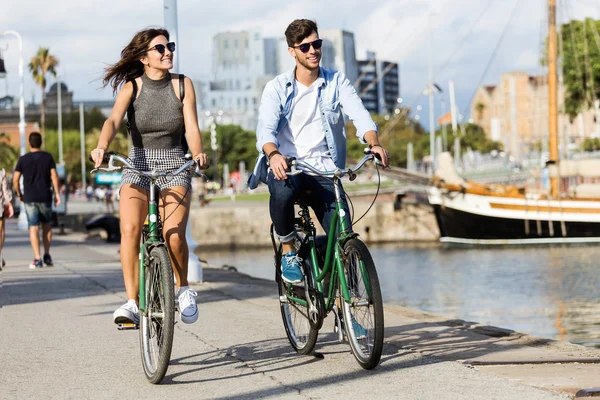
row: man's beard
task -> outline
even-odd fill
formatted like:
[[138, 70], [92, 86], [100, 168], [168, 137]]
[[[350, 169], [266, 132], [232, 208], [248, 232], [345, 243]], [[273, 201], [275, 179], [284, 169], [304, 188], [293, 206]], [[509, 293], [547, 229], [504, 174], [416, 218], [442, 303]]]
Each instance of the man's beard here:
[[320, 65], [320, 61], [321, 57], [320, 55], [317, 55], [318, 62], [316, 66], [314, 66], [305, 59], [307, 58], [298, 58], [298, 61], [302, 66], [311, 71], [318, 69]]

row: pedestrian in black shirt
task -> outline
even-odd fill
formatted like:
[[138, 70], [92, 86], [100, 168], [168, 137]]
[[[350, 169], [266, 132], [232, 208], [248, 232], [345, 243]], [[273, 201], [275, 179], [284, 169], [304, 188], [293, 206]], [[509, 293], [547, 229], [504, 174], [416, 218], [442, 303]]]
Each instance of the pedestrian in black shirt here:
[[[42, 142], [40, 133], [34, 132], [29, 135], [30, 153], [20, 157], [16, 166], [13, 178], [15, 193], [24, 206], [27, 217], [31, 244], [34, 254], [34, 261], [28, 266], [32, 269], [43, 267], [44, 262], [48, 266], [52, 266], [53, 262], [50, 253], [50, 248], [52, 237], [51, 223], [52, 211], [52, 201], [53, 197], [52, 188], [54, 189], [54, 203], [57, 207], [60, 203], [58, 176], [56, 170], [56, 165], [51, 154], [40, 150]], [[41, 223], [44, 251], [43, 262], [40, 256], [40, 248], [39, 229]], [[19, 181], [23, 176], [23, 193], [21, 193]]]

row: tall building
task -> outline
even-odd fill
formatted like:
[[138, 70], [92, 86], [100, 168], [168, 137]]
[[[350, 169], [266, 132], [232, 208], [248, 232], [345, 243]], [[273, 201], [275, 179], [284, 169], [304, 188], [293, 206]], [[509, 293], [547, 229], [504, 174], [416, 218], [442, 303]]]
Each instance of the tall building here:
[[380, 61], [376, 59], [375, 53], [367, 52], [367, 60], [358, 60], [358, 76], [355, 88], [368, 111], [374, 114], [388, 114], [393, 113], [398, 106], [397, 102], [400, 94], [399, 81], [399, 64], [386, 61]]
[[[502, 75], [497, 85], [483, 86], [479, 87], [471, 103], [470, 115], [474, 122], [481, 126], [491, 140], [500, 141], [512, 152], [517, 154], [521, 151], [526, 151], [539, 142], [544, 148], [548, 140], [548, 84], [546, 76], [530, 76], [524, 72], [511, 72]], [[594, 113], [591, 108], [579, 114], [572, 122], [567, 115], [560, 113], [558, 127], [559, 137], [561, 142], [577, 143], [596, 134], [597, 127], [594, 122]], [[558, 91], [558, 101], [559, 111], [563, 108], [565, 92], [564, 86], [559, 82]], [[514, 144], [512, 138], [516, 139]], [[513, 108], [513, 98], [515, 103]]]
[[321, 64], [324, 68], [333, 69], [343, 72], [353, 85], [358, 77], [358, 66], [356, 58], [354, 37], [353, 33], [339, 29], [325, 29], [319, 31], [320, 38], [324, 39]]
[[258, 109], [263, 88], [268, 80], [276, 73], [277, 64], [276, 39], [265, 39], [258, 28], [246, 31], [217, 33], [213, 38], [212, 76], [208, 88], [204, 94], [205, 98], [202, 103], [205, 109], [199, 113], [216, 115], [221, 111], [220, 117], [230, 116], [228, 122], [240, 125], [246, 129], [256, 129]]

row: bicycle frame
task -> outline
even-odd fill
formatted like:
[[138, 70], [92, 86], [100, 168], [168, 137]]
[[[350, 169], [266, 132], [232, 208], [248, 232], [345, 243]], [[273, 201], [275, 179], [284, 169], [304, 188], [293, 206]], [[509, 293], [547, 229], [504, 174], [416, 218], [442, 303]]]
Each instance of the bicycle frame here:
[[[353, 170], [341, 171], [333, 175], [334, 190], [336, 201], [336, 209], [331, 220], [327, 238], [325, 258], [322, 266], [319, 265], [314, 226], [306, 230], [308, 235], [303, 239], [303, 245], [307, 246], [310, 252], [311, 265], [313, 270], [313, 286], [320, 292], [327, 295], [325, 306], [326, 312], [330, 312], [335, 303], [335, 295], [336, 281], [340, 283], [341, 295], [346, 303], [351, 304], [352, 302], [344, 270], [342, 250], [345, 242], [350, 239], [358, 236], [349, 225], [345, 217], [344, 203], [342, 199], [340, 181], [345, 172], [352, 176]], [[308, 212], [307, 205], [303, 204], [301, 215], [306, 227], [311, 224], [310, 216]], [[290, 299], [305, 306], [309, 305], [306, 300], [297, 298], [289, 294]], [[328, 287], [324, 293], [324, 279], [331, 273]], [[365, 157], [356, 169], [358, 170], [370, 157]], [[364, 265], [361, 260], [361, 273], [364, 274]], [[367, 292], [371, 296], [371, 287], [366, 287]]]
[[[193, 165], [196, 161], [190, 159], [176, 171], [171, 173], [156, 171], [138, 171], [125, 157], [114, 152], [109, 152], [105, 154], [105, 160], [108, 156], [108, 168], [96, 168], [92, 172], [97, 170], [112, 171], [121, 169], [122, 168], [114, 165], [115, 160], [119, 161], [126, 167], [134, 171], [140, 175], [148, 177], [150, 181], [150, 185], [148, 207], [148, 215], [149, 233], [147, 239], [140, 244], [139, 261], [139, 309], [146, 313], [145, 284], [145, 257], [148, 253], [147, 249], [155, 246], [164, 245], [163, 238], [158, 234], [159, 222], [158, 206], [155, 180], [161, 176], [176, 175]], [[195, 173], [198, 174], [198, 168]]]
[[147, 253], [146, 249], [151, 246], [164, 245], [161, 238], [158, 234], [158, 221], [159, 217], [158, 210], [158, 203], [156, 197], [155, 183], [152, 178], [150, 181], [150, 192], [148, 206], [148, 219], [149, 231], [147, 239], [141, 243], [139, 254], [139, 309], [146, 313], [145, 285], [145, 258]]

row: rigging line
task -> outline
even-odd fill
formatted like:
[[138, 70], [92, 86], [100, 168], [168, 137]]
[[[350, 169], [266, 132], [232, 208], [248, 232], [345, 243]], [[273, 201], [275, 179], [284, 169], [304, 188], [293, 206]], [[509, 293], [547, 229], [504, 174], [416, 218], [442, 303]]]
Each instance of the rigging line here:
[[446, 59], [440, 68], [436, 73], [433, 78], [434, 81], [441, 73], [450, 61], [456, 54], [461, 48], [466, 41], [467, 38], [478, 24], [483, 16], [489, 9], [496, 0], [489, 0], [487, 4], [479, 15], [473, 23], [467, 32], [460, 40], [458, 46], [454, 50], [450, 56]]
[[502, 42], [509, 28], [518, 8], [519, 2], [521, 0], [516, 0], [509, 18], [506, 23], [501, 34], [496, 43], [495, 47], [489, 60], [476, 86], [474, 91], [467, 104], [471, 103], [476, 94], [478, 90], [482, 84], [488, 72], [494, 61], [499, 49]]
[[[394, 65], [389, 65], [382, 72], [380, 76], [372, 79], [365, 88], [359, 93], [359, 97], [363, 95], [375, 84], [379, 82], [387, 73]], [[413, 38], [417, 33], [421, 33], [425, 30], [426, 24], [420, 24], [421, 28], [420, 30], [413, 30], [410, 36], [404, 41], [398, 41], [398, 46], [394, 47], [393, 51], [389, 53], [395, 52], [401, 44], [412, 43]], [[365, 71], [358, 77], [353, 86], [357, 89], [359, 81], [369, 72]], [[376, 58], [369, 63], [369, 65], [376, 62]], [[448, 3], [448, 0], [444, 4]]]
[[[381, 73], [379, 77], [373, 78], [367, 85], [359, 94], [359, 97], [363, 95], [375, 84], [379, 82], [387, 73], [393, 66], [393, 64], [390, 64]], [[353, 86], [356, 88], [362, 79], [368, 72], [366, 69], [357, 80]], [[421, 32], [417, 30], [414, 30], [409, 37], [404, 43], [411, 43], [411, 41], [417, 32]], [[369, 65], [376, 63], [376, 58], [369, 63]], [[377, 75], [375, 70], [376, 77]]]
[[[366, 69], [356, 80], [352, 85], [356, 88], [360, 82], [368, 72]], [[385, 49], [385, 46], [391, 38], [394, 38], [394, 35], [391, 34], [394, 31], [392, 30], [391, 29], [390, 33], [387, 37], [387, 38], [382, 45]], [[413, 30], [408, 38], [403, 42], [406, 43], [410, 43], [413, 37], [417, 31]], [[370, 60], [369, 64], [365, 67], [369, 67], [376, 63], [376, 56], [374, 59]], [[399, 43], [404, 43], [401, 41], [399, 41]], [[394, 27], [396, 26], [395, 24]]]

